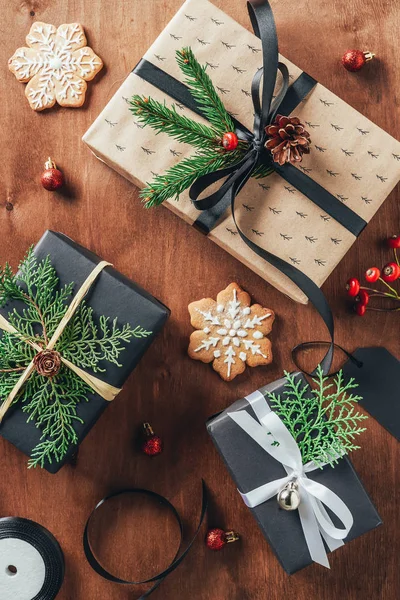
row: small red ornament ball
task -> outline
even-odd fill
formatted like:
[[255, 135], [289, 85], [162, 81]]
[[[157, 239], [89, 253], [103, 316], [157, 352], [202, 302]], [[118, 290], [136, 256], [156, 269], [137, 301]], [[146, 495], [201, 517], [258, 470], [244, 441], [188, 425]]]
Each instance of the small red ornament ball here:
[[41, 179], [41, 183], [44, 188], [49, 191], [56, 191], [64, 185], [64, 177], [62, 172], [57, 168], [55, 163], [50, 157], [45, 164], [45, 170], [42, 174]]
[[367, 61], [371, 61], [374, 56], [374, 54], [370, 52], [364, 52], [360, 50], [356, 50], [352, 49], [345, 52], [342, 58], [342, 64], [348, 71], [352, 72], [356, 72], [361, 70]]
[[155, 456], [161, 453], [163, 449], [163, 445], [162, 440], [158, 435], [155, 435], [153, 430], [149, 423], [143, 423], [144, 436], [144, 440], [142, 444], [142, 452], [148, 456]]
[[219, 528], [214, 528], [209, 530], [206, 536], [206, 544], [209, 549], [214, 551], [218, 551], [222, 550], [224, 546], [228, 543], [234, 542], [239, 539], [239, 535], [232, 531], [226, 532]]
[[237, 135], [233, 132], [228, 132], [223, 135], [222, 141], [222, 145], [225, 150], [231, 151], [237, 148], [238, 144], [238, 139]]

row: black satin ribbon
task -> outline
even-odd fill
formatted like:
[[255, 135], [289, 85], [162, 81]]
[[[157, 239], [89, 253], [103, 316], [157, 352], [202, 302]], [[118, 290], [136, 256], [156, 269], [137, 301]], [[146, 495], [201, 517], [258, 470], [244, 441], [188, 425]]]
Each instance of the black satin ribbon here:
[[[366, 225], [366, 221], [341, 202], [316, 182], [292, 165], [287, 164], [282, 167], [272, 162], [267, 152], [262, 152], [259, 157], [259, 161], [273, 168], [280, 176], [306, 196], [315, 204], [354, 235], [358, 237]], [[188, 87], [146, 59], [142, 59], [132, 71], [137, 75], [195, 113], [204, 118], [205, 116], [200, 106], [192, 96]], [[283, 114], [290, 114], [315, 86], [317, 82], [306, 73], [302, 73], [296, 81], [289, 86], [279, 106], [279, 111]], [[212, 231], [230, 204], [227, 199], [221, 199], [214, 206], [201, 214], [193, 225], [207, 235]], [[238, 138], [251, 142], [253, 134], [239, 121], [232, 116]], [[282, 67], [287, 68], [281, 63]]]
[[[238, 225], [235, 214], [235, 198], [246, 184], [257, 166], [261, 164], [270, 166], [282, 177], [343, 226], [357, 237], [366, 225], [365, 221], [316, 182], [291, 164], [280, 166], [272, 160], [270, 153], [265, 148], [266, 135], [265, 127], [273, 121], [277, 113], [288, 114], [303, 100], [318, 82], [304, 72], [289, 88], [287, 67], [278, 61], [278, 45], [276, 28], [272, 10], [267, 0], [258, 0], [253, 4], [248, 1], [248, 10], [255, 34], [261, 39], [263, 64], [264, 68], [257, 71], [253, 79], [251, 92], [254, 109], [254, 123], [252, 133], [234, 118], [237, 136], [247, 141], [249, 145], [248, 152], [238, 163], [199, 178], [190, 189], [189, 194], [193, 203], [202, 213], [193, 225], [207, 234], [212, 230], [229, 206], [238, 232], [243, 242], [258, 255], [276, 268], [294, 282], [303, 292], [315, 307], [324, 321], [331, 338], [329, 349], [321, 363], [324, 373], [328, 373], [332, 363], [334, 347], [334, 329], [333, 316], [327, 300], [318, 286], [306, 275], [289, 263], [264, 249], [247, 237]], [[135, 73], [196, 113], [204, 117], [200, 108], [190, 93], [189, 88], [148, 61], [143, 58], [134, 70]], [[278, 69], [282, 74], [283, 83], [277, 97], [273, 100], [273, 96]], [[199, 199], [208, 187], [224, 179], [217, 191], [204, 198]]]
[[[170, 501], [163, 496], [151, 490], [136, 488], [125, 489], [111, 494], [102, 499], [93, 510], [86, 523], [83, 538], [83, 544], [85, 555], [90, 565], [100, 576], [109, 581], [125, 585], [140, 585], [150, 583], [155, 583], [152, 587], [139, 597], [138, 600], [144, 600], [150, 596], [158, 587], [170, 573], [174, 571], [182, 562], [190, 550], [199, 532], [205, 516], [208, 504], [207, 492], [205, 483], [202, 479], [202, 502], [200, 518], [194, 536], [184, 551], [180, 554], [184, 533], [183, 522], [177, 510]], [[122, 579], [106, 570], [97, 559], [91, 546], [89, 530], [93, 518], [97, 510], [109, 500], [121, 496], [130, 494], [141, 495], [145, 495], [152, 498], [169, 509], [175, 518], [178, 524], [180, 535], [179, 547], [171, 563], [166, 569], [150, 578], [142, 581], [130, 581]]]

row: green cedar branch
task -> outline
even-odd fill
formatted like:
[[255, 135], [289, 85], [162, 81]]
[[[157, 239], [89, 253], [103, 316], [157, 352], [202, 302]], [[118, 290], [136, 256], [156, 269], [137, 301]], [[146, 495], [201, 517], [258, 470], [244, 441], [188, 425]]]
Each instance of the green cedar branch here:
[[294, 376], [289, 373], [285, 372], [287, 382], [283, 394], [278, 396], [272, 393], [267, 393], [272, 405], [298, 444], [301, 452], [303, 463], [312, 461], [322, 468], [325, 463], [334, 466], [339, 458], [350, 452], [359, 448], [355, 443], [354, 439], [366, 429], [360, 425], [368, 416], [356, 411], [355, 406], [361, 398], [351, 392], [358, 386], [352, 378], [345, 384], [341, 370], [332, 383], [328, 383], [328, 378], [324, 376], [321, 366], [319, 366], [314, 380], [316, 387], [311, 390], [312, 397], [307, 397], [310, 388], [300, 380], [296, 381]]
[[[25, 340], [33, 340], [44, 349], [67, 310], [74, 286], [73, 282], [61, 288], [58, 276], [49, 256], [39, 262], [31, 247], [19, 267], [18, 273], [14, 274], [9, 264], [0, 269], [0, 306], [5, 306], [9, 301], [18, 300], [25, 304], [8, 312], [8, 320], [17, 330], [18, 334], [1, 331], [0, 336], [0, 400], [4, 401], [13, 389], [22, 373], [31, 362], [37, 352]], [[58, 374], [51, 378], [43, 377], [34, 371], [15, 400], [28, 415], [28, 422], [32, 421], [42, 431], [41, 441], [32, 452], [29, 466], [43, 466], [46, 461], [61, 461], [72, 445], [79, 441], [73, 424], [83, 422], [77, 415], [78, 404], [87, 400], [92, 389], [72, 371], [63, 365]], [[54, 348], [78, 367], [96, 372], [105, 370], [106, 362], [121, 366], [118, 358], [131, 338], [144, 339], [153, 333], [138, 325], [133, 328], [128, 324], [119, 326], [116, 319], [112, 320], [104, 315], [95, 320], [92, 309], [83, 301]]]

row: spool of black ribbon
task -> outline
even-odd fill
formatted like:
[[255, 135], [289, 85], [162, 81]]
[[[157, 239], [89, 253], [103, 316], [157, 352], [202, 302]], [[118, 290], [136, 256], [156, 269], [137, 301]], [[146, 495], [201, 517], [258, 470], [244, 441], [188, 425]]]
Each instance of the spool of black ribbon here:
[[52, 534], [40, 524], [27, 519], [15, 517], [0, 518], [0, 600], [54, 600], [59, 592], [64, 578], [64, 557], [60, 546]]
[[[105, 579], [112, 582], [127, 585], [139, 585], [149, 583], [153, 583], [152, 587], [138, 598], [138, 600], [144, 600], [160, 585], [167, 575], [176, 569], [184, 559], [193, 545], [204, 519], [207, 508], [207, 495], [204, 481], [202, 481], [202, 502], [200, 518], [196, 531], [192, 539], [184, 551], [180, 553], [183, 540], [183, 522], [177, 510], [166, 498], [159, 494], [149, 490], [137, 488], [132, 488], [118, 491], [103, 498], [95, 507], [89, 517], [85, 527], [83, 539], [84, 551], [87, 559], [91, 567], [101, 576]], [[126, 495], [145, 495], [155, 500], [168, 509], [173, 515], [177, 521], [180, 533], [180, 540], [178, 549], [171, 563], [166, 569], [150, 578], [140, 581], [129, 581], [121, 578], [113, 574], [104, 568], [96, 557], [90, 543], [89, 531], [92, 520], [97, 510], [108, 501], [114, 498], [123, 496]]]

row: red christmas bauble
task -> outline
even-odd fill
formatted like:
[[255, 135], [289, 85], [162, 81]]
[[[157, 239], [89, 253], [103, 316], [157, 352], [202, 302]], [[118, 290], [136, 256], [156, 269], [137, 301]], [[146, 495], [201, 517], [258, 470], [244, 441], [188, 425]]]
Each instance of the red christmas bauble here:
[[358, 50], [352, 49], [345, 52], [342, 58], [342, 64], [348, 71], [352, 72], [356, 72], [362, 69], [366, 62], [372, 60], [374, 54], [370, 52], [365, 52]]
[[219, 528], [213, 528], [208, 531], [206, 537], [206, 544], [209, 549], [215, 551], [220, 551], [227, 543], [236, 542], [239, 538], [238, 534], [232, 531], [226, 532]]
[[162, 451], [162, 441], [160, 437], [155, 435], [150, 437], [146, 440], [142, 446], [142, 449], [145, 454], [149, 456], [155, 456], [161, 453]]
[[55, 163], [49, 158], [45, 165], [45, 170], [42, 174], [41, 179], [41, 183], [44, 188], [49, 191], [56, 191], [64, 185], [64, 177], [62, 172], [57, 168]]
[[223, 146], [225, 150], [231, 151], [237, 148], [238, 144], [238, 139], [237, 135], [233, 132], [228, 132], [223, 135], [222, 142], [222, 146]]
[[142, 449], [143, 453], [149, 456], [155, 456], [161, 453], [163, 448], [162, 440], [159, 436], [154, 434], [153, 430], [149, 423], [143, 423], [144, 441], [142, 445]]

